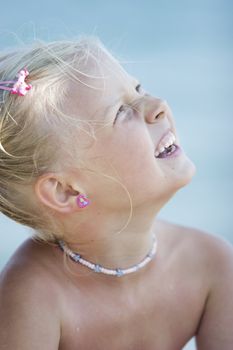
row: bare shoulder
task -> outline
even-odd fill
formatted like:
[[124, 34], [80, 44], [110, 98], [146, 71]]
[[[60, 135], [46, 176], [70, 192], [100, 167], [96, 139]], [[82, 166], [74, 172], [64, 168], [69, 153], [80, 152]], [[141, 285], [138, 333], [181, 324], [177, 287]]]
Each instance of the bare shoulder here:
[[21, 244], [11, 257], [3, 269], [0, 274], [0, 288], [7, 288], [7, 290], [18, 291], [24, 290], [24, 293], [28, 292], [28, 293], [40, 291], [40, 293], [48, 293], [52, 300], [54, 300], [54, 294], [57, 288], [55, 284], [56, 278], [56, 256], [52, 247], [46, 244], [34, 241], [34, 240], [30, 238]]
[[157, 220], [156, 224], [158, 223], [159, 230], [161, 238], [163, 235], [170, 249], [174, 248], [182, 250], [183, 248], [190, 256], [190, 258], [195, 258], [202, 262], [211, 262], [211, 266], [205, 266], [213, 269], [217, 264], [219, 267], [219, 259], [222, 264], [230, 262], [233, 256], [233, 248], [232, 244], [223, 238], [212, 234], [203, 230], [192, 227], [177, 224], [163, 220]]
[[0, 349], [11, 349], [15, 348], [24, 350], [42, 348], [51, 349], [58, 349], [60, 334], [60, 317], [57, 299], [56, 290], [51, 283], [49, 278], [49, 274], [45, 272], [45, 266], [43, 266], [43, 259], [37, 259], [36, 249], [33, 248], [33, 244], [28, 239], [15, 253], [5, 266], [0, 275]]
[[217, 349], [231, 350], [233, 342], [233, 297], [233, 247], [229, 242], [222, 238], [198, 229], [175, 224], [160, 220], [159, 225], [161, 229], [161, 235], [166, 232], [167, 240], [170, 246], [170, 250], [173, 249], [177, 251], [177, 260], [185, 264], [185, 268], [188, 273], [192, 270], [194, 280], [196, 275], [200, 275], [206, 290], [206, 298], [196, 332], [196, 342], [198, 350], [219, 350]]
[[164, 220], [158, 220], [159, 236], [164, 242], [163, 246], [167, 249], [166, 255], [175, 250], [177, 259], [181, 259], [184, 263], [193, 265], [200, 268], [200, 270], [204, 275], [206, 283], [209, 283], [209, 290], [211, 287], [219, 277], [218, 278], [218, 273], [225, 269], [228, 270], [233, 267], [233, 248], [232, 244], [220, 236], [216, 236], [206, 231], [195, 228], [172, 223]]
[[40, 277], [43, 270], [46, 271], [45, 266], [46, 262], [44, 261], [43, 252], [43, 247], [42, 249], [39, 247], [40, 243], [37, 243], [30, 238], [23, 242], [13, 254], [7, 262], [0, 274], [1, 278], [1, 284], [4, 281], [8, 281], [9, 279], [13, 280], [17, 279], [18, 284], [20, 281], [20, 279], [24, 279], [24, 281], [30, 280], [34, 275], [36, 281], [37, 276]]

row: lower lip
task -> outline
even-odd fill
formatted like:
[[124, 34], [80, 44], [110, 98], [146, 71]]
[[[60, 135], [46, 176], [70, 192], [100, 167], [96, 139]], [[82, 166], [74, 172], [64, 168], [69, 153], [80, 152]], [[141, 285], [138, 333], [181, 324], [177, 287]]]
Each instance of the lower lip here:
[[182, 153], [182, 148], [177, 145], [176, 146], [176, 150], [173, 152], [172, 153], [160, 158], [156, 157], [155, 158], [159, 160], [169, 159], [170, 158], [174, 158], [178, 156]]

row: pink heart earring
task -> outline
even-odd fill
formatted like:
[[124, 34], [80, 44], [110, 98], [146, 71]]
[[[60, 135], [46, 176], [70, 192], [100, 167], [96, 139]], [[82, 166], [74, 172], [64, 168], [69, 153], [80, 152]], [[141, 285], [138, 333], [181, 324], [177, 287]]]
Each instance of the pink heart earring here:
[[84, 195], [83, 194], [79, 194], [76, 199], [77, 203], [77, 204], [80, 208], [84, 208], [90, 204], [90, 200]]

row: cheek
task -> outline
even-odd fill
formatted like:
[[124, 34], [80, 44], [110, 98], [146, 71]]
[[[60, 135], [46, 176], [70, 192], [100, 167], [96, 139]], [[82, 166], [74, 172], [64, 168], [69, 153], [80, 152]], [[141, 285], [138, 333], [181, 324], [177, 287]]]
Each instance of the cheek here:
[[115, 169], [115, 173], [119, 173], [120, 176], [126, 177], [139, 176], [155, 166], [154, 151], [154, 146], [151, 137], [146, 129], [143, 129], [142, 125], [136, 125], [132, 126], [125, 123], [111, 134], [99, 140], [96, 145], [96, 153], [101, 156], [102, 159], [106, 159], [109, 164]]
[[[124, 178], [134, 182], [137, 179], [142, 179], [143, 176], [147, 176], [153, 168], [154, 172], [156, 163], [154, 158], [154, 154], [153, 145], [147, 140], [138, 140], [138, 139], [134, 142], [122, 144], [115, 157], [111, 158], [116, 168], [117, 169], [121, 170], [121, 173]], [[129, 141], [133, 141], [132, 139]]]

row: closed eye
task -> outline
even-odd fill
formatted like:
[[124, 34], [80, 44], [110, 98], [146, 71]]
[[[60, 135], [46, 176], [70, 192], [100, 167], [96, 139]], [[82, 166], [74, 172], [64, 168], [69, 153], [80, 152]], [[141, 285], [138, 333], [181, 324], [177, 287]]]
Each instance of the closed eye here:
[[[121, 113], [123, 113], [127, 114], [127, 111], [131, 110], [136, 109], [131, 106], [132, 105], [126, 104], [122, 105], [121, 105], [116, 114], [116, 116], [114, 122], [115, 123], [117, 118], [118, 118]], [[135, 88], [135, 89], [140, 95], [144, 95], [145, 94], [145, 90], [142, 88], [141, 84], [138, 84]]]
[[142, 84], [138, 84], [135, 88], [135, 89], [138, 93], [143, 95], [144, 93], [145, 95], [145, 92], [141, 85]]

